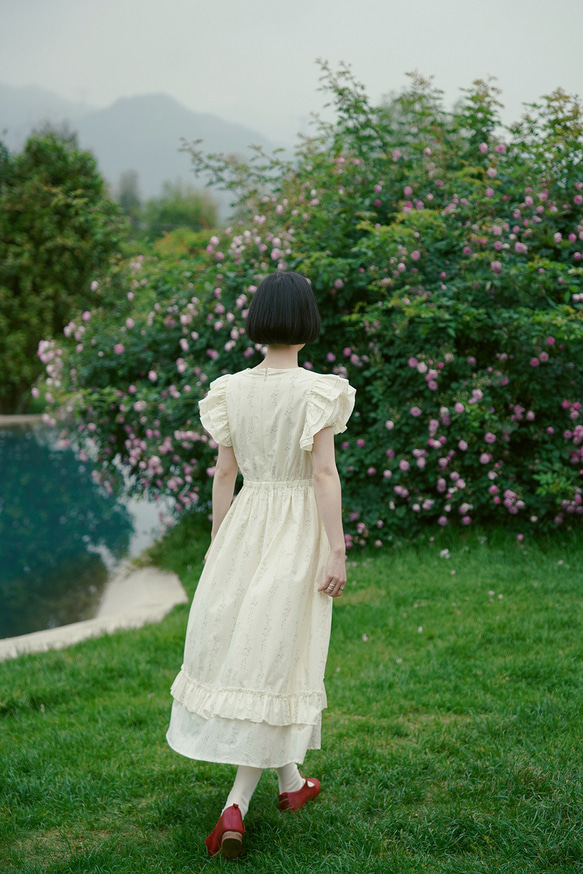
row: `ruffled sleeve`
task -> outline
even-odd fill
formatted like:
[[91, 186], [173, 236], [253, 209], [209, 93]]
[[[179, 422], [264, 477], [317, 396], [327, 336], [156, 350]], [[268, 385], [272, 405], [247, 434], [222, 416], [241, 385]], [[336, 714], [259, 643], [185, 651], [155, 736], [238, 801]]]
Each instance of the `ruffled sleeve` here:
[[312, 450], [314, 435], [324, 428], [333, 427], [335, 435], [346, 430], [348, 420], [353, 410], [355, 401], [355, 390], [347, 380], [334, 375], [321, 375], [314, 382], [308, 394], [305, 423], [300, 440], [300, 448], [308, 451]]
[[232, 444], [227, 412], [227, 406], [226, 397], [228, 380], [230, 375], [226, 374], [213, 381], [210, 385], [210, 389], [206, 397], [199, 402], [200, 417], [203, 426], [217, 444], [228, 446]]

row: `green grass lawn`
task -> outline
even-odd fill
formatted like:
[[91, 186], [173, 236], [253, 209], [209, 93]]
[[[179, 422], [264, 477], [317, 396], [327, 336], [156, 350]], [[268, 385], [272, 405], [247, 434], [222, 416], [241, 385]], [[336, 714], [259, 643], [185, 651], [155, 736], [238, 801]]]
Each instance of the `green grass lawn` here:
[[[296, 814], [278, 812], [276, 774], [264, 773], [247, 817], [243, 856], [235, 862], [207, 858], [204, 838], [215, 824], [235, 771], [233, 767], [191, 762], [174, 754], [164, 742], [170, 704], [169, 687], [180, 665], [188, 607], [178, 607], [160, 624], [81, 644], [63, 651], [0, 663], [0, 872], [27, 874], [78, 872], [195, 872], [236, 867], [260, 874], [318, 872], [485, 872], [583, 872], [583, 620], [583, 542], [573, 534], [522, 545], [504, 531], [486, 535], [441, 533], [434, 542], [396, 547], [389, 552], [351, 553], [346, 595], [336, 603], [327, 678], [329, 708], [324, 715], [322, 751], [309, 753], [303, 771], [322, 779], [322, 796]], [[177, 570], [190, 593], [194, 591], [206, 545], [205, 532], [182, 524], [153, 550], [158, 564]]]

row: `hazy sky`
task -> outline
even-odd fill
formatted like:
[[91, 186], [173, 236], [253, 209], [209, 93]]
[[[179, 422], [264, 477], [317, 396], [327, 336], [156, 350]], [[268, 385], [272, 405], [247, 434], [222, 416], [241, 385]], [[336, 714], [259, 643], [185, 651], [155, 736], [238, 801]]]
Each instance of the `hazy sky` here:
[[503, 92], [505, 122], [518, 118], [523, 101], [532, 101], [559, 86], [583, 96], [583, 0], [382, 0], [206, 0], [0, 0], [0, 83], [11, 85], [37, 84], [68, 98], [105, 106], [121, 96], [165, 91], [195, 111], [208, 112], [252, 126], [276, 140], [290, 140], [314, 110], [321, 109], [324, 98], [317, 90], [319, 71], [314, 59], [324, 57], [334, 65], [348, 61], [373, 100], [403, 87], [407, 71], [418, 69], [444, 91], [449, 106], [475, 78], [495, 75]]

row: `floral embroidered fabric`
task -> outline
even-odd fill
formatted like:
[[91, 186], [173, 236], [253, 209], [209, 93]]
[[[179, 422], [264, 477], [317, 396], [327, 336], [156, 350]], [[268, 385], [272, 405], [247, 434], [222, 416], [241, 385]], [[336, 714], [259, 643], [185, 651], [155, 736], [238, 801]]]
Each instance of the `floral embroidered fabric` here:
[[314, 435], [327, 426], [343, 432], [354, 405], [354, 389], [343, 379], [296, 368], [285, 370], [248, 370], [215, 379], [200, 406], [202, 423], [216, 443], [232, 446], [245, 482], [221, 525], [210, 551], [193, 600], [187, 630], [183, 666], [172, 687], [173, 709], [167, 738], [171, 748], [191, 758], [260, 767], [278, 767], [291, 761], [302, 763], [307, 749], [320, 747], [321, 710], [327, 705], [323, 680], [329, 642], [332, 600], [317, 590], [324, 574], [329, 548], [313, 489], [311, 451]]

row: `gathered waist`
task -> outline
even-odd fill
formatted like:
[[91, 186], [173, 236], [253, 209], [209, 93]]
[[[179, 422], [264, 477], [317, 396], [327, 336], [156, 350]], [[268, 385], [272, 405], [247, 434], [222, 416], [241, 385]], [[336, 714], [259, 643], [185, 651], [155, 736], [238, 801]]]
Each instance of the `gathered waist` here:
[[265, 480], [255, 481], [244, 479], [243, 487], [250, 489], [264, 489], [273, 490], [280, 489], [303, 488], [313, 487], [313, 478], [305, 478], [307, 479], [287, 480]]

